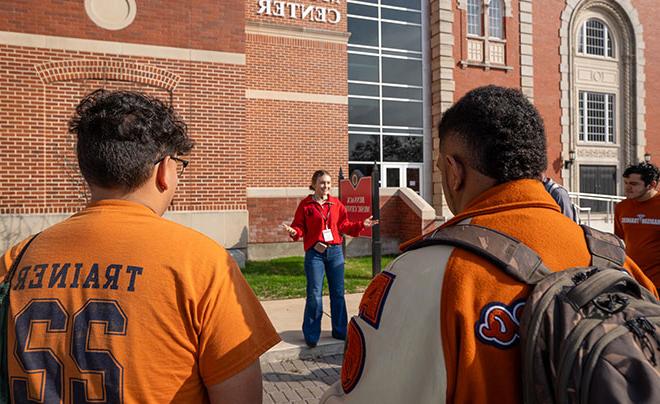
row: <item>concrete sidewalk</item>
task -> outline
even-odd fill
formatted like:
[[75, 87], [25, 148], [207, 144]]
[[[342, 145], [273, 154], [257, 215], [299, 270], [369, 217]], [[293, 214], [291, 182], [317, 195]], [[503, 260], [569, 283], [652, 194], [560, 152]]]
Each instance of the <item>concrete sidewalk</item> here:
[[[271, 349], [260, 358], [263, 363], [277, 362], [288, 359], [302, 359], [341, 354], [343, 353], [344, 341], [331, 338], [330, 307], [329, 297], [324, 295], [323, 300], [324, 313], [322, 321], [322, 331], [320, 340], [315, 348], [307, 348], [302, 332], [302, 321], [305, 302], [305, 298], [282, 300], [265, 301], [261, 302], [270, 319], [280, 336], [282, 341]], [[363, 294], [350, 294], [345, 296], [349, 319], [358, 312], [358, 305]]]

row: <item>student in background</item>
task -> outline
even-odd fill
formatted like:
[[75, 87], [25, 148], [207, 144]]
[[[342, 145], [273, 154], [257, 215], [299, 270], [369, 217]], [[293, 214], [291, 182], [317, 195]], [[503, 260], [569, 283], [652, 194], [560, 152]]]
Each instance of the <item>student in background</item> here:
[[561, 185], [556, 183], [550, 178], [543, 175], [542, 178], [542, 182], [546, 190], [553, 198], [561, 208], [561, 212], [570, 219], [579, 224], [579, 219], [576, 206], [571, 201], [567, 190]]
[[615, 234], [625, 240], [627, 254], [633, 259], [654, 283], [656, 288], [660, 288], [660, 194], [657, 189], [659, 173], [657, 167], [648, 163], [641, 163], [636, 165], [629, 166], [623, 173], [624, 193], [627, 199], [617, 204], [615, 208]]

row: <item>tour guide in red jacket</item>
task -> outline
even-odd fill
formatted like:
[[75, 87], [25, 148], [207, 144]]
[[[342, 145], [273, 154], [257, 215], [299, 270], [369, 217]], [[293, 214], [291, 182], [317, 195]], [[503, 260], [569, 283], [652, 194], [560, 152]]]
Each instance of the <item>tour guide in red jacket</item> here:
[[311, 347], [316, 346], [321, 333], [322, 303], [322, 292], [324, 273], [327, 274], [331, 308], [332, 336], [337, 339], [344, 340], [346, 336], [347, 316], [344, 294], [344, 259], [342, 249], [342, 233], [356, 237], [366, 227], [371, 227], [379, 222], [370, 217], [361, 222], [348, 221], [346, 209], [340, 200], [330, 195], [331, 177], [326, 171], [320, 170], [313, 174], [310, 188], [315, 193], [303, 199], [298, 206], [291, 226], [281, 224], [294, 241], [303, 236], [305, 253], [304, 265], [307, 281], [307, 295], [302, 328], [306, 343]]

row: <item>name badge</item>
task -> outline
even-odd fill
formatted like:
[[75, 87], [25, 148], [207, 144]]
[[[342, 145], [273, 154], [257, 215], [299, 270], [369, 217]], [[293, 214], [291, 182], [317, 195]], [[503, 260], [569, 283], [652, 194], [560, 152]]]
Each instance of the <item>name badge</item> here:
[[333, 241], [333, 237], [331, 229], [326, 229], [322, 231], [323, 238], [325, 242], [328, 242]]

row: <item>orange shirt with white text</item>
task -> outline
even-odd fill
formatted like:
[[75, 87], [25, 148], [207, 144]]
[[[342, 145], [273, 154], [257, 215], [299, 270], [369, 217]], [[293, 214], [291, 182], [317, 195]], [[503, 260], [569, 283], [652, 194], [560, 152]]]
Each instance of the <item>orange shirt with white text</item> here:
[[[8, 359], [12, 402], [25, 402], [29, 399], [44, 402], [80, 403], [90, 401], [136, 403], [208, 403], [206, 387], [222, 382], [244, 369], [280, 339], [231, 256], [213, 240], [193, 230], [160, 217], [145, 206], [130, 202], [109, 200], [95, 203], [70, 218], [43, 231], [29, 247], [12, 280], [8, 329]], [[0, 274], [5, 274], [24, 242], [5, 253], [0, 263]]]
[[615, 234], [625, 240], [626, 252], [655, 284], [656, 288], [660, 288], [660, 193], [657, 193], [654, 197], [642, 202], [634, 199], [627, 199], [617, 204], [615, 208]]

